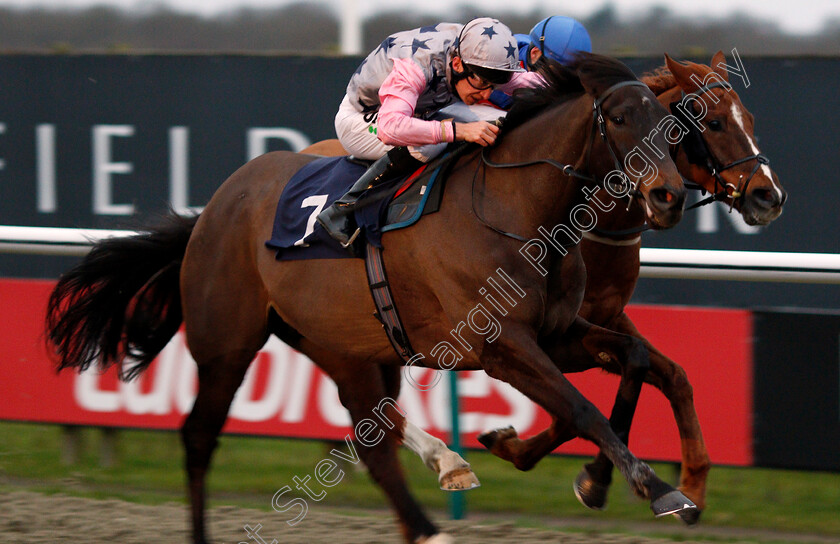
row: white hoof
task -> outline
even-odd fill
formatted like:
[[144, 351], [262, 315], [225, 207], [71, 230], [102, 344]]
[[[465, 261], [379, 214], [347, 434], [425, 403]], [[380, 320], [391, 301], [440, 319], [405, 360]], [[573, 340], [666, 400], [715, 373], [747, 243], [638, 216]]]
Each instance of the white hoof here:
[[479, 487], [480, 483], [478, 479], [471, 469], [470, 465], [461, 456], [454, 452], [448, 450], [441, 458], [439, 462], [439, 482], [441, 490], [450, 491], [456, 491], [473, 489]]

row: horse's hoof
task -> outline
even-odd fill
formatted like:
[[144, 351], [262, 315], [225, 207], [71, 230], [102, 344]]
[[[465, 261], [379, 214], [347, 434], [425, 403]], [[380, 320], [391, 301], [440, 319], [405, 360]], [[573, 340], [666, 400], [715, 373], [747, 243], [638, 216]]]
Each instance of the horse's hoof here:
[[696, 525], [699, 521], [702, 511], [700, 508], [689, 508], [680, 510], [673, 515], [680, 518], [686, 525], [691, 526]]
[[454, 538], [450, 535], [445, 533], [438, 533], [438, 534], [426, 537], [421, 537], [414, 542], [417, 544], [454, 544], [455, 542]]
[[492, 450], [494, 445], [503, 440], [518, 436], [517, 431], [511, 426], [484, 432], [477, 436], [477, 440], [488, 450]]
[[685, 522], [691, 524], [689, 521], [693, 516], [692, 511], [698, 511], [698, 515], [694, 516], [695, 522], [699, 517], [699, 512], [695, 504], [682, 493], [677, 490], [673, 490], [652, 501], [651, 508], [657, 518], [672, 514], [679, 516]]
[[574, 491], [577, 498], [583, 505], [591, 509], [598, 510], [606, 510], [608, 487], [598, 483], [593, 480], [585, 467], [584, 467], [576, 478], [574, 485]]
[[479, 487], [480, 483], [478, 479], [471, 469], [469, 465], [465, 467], [457, 467], [439, 476], [440, 489], [447, 491], [459, 491], [473, 489]]

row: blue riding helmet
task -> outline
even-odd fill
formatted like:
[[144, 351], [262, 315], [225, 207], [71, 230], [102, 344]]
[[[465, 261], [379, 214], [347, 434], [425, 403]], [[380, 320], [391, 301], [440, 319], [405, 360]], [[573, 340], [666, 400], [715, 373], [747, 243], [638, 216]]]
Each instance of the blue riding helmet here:
[[520, 46], [519, 53], [521, 61], [528, 65], [528, 53], [531, 46], [537, 47], [545, 55], [563, 64], [567, 64], [572, 61], [575, 53], [580, 51], [591, 52], [592, 48], [590, 36], [582, 24], [573, 18], [562, 16], [552, 16], [538, 22], [533, 28], [528, 36], [518, 34], [514, 36]]
[[527, 67], [528, 65], [527, 59], [528, 53], [531, 43], [529, 35], [516, 33], [513, 36], [517, 43], [519, 62], [520, 60], [521, 65]]
[[[581, 23], [569, 17], [561, 16], [552, 16], [538, 22], [531, 31], [530, 35], [520, 34], [514, 34], [518, 49], [518, 56], [521, 64], [531, 70], [537, 69], [530, 63], [529, 54], [532, 46], [539, 48], [546, 57], [553, 59], [563, 64], [569, 64], [573, 59], [574, 54], [580, 51], [591, 52], [591, 41], [588, 33]], [[511, 96], [499, 90], [494, 90], [489, 99], [492, 104], [503, 109], [509, 109], [512, 104]]]

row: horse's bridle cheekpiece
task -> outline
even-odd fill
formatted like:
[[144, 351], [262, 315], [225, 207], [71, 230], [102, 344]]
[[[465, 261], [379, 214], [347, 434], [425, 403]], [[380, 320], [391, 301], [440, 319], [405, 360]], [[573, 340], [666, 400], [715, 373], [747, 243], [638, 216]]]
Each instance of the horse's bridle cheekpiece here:
[[[736, 202], [745, 198], [749, 183], [762, 165], [769, 165], [770, 161], [766, 155], [759, 153], [741, 158], [724, 165], [717, 159], [708, 147], [702, 135], [677, 106], [678, 102], [673, 102], [670, 108], [674, 116], [680, 120], [688, 131], [684, 138], [685, 144], [684, 149], [690, 163], [704, 166], [715, 179], [715, 193], [687, 208], [689, 210], [717, 201], [724, 201], [731, 197], [730, 211]], [[720, 174], [726, 170], [736, 166], [753, 160], [757, 161], [746, 180], [740, 181], [737, 187], [730, 183], [726, 183]], [[731, 85], [720, 81], [715, 81], [696, 90], [693, 94], [699, 97], [715, 88], [731, 89]], [[687, 95], [683, 90], [680, 104]], [[704, 194], [706, 190], [700, 189]]]
[[[608, 88], [593, 101], [593, 126], [591, 131], [586, 153], [586, 165], [590, 163], [590, 154], [593, 146], [596, 129], [604, 142], [613, 160], [615, 171], [621, 172], [630, 183], [631, 187], [627, 194], [631, 203], [633, 197], [640, 197], [641, 194], [630, 179], [608, 139], [606, 129], [606, 124], [603, 114], [602, 105], [613, 93], [622, 88], [632, 86], [639, 86], [649, 88], [646, 84], [638, 80], [628, 80], [614, 84]], [[561, 163], [552, 159], [542, 159], [513, 163], [496, 163], [490, 160], [487, 154], [490, 148], [485, 146], [481, 153], [482, 160], [485, 165], [492, 168], [517, 168], [531, 166], [539, 164], [547, 164], [559, 169], [567, 176], [590, 182], [598, 182], [595, 178], [575, 169], [573, 165]], [[529, 240], [519, 235], [502, 231], [488, 224], [480, 215], [476, 214], [480, 221], [490, 228], [504, 235], [525, 242]]]
[[[626, 174], [624, 168], [612, 147], [607, 137], [606, 130], [606, 124], [602, 110], [602, 106], [612, 93], [622, 88], [630, 86], [640, 86], [648, 88], [646, 84], [638, 80], [630, 80], [617, 83], [608, 88], [597, 98], [593, 101], [593, 123], [598, 127], [598, 131], [608, 150], [614, 162], [615, 170], [621, 172], [631, 185], [628, 195], [628, 210], [632, 201], [632, 197], [641, 197], [641, 193], [637, 190], [635, 185]], [[591, 132], [589, 148], [587, 151], [587, 164], [589, 161], [589, 154], [591, 150], [594, 137], [594, 131]]]

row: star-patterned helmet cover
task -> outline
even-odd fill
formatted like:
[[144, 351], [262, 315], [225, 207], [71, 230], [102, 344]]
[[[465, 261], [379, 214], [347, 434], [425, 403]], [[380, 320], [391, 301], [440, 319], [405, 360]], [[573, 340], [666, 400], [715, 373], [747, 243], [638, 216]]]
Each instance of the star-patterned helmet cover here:
[[522, 72], [518, 62], [518, 50], [517, 43], [508, 27], [496, 19], [486, 17], [474, 19], [465, 25], [460, 34], [456, 49], [464, 62], [470, 65], [488, 69], [509, 72]]

